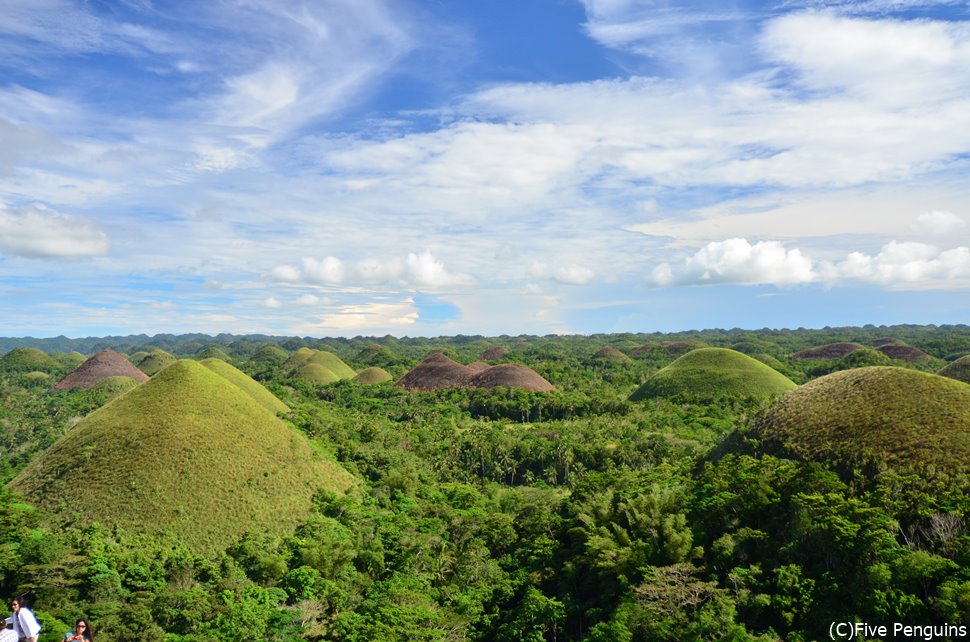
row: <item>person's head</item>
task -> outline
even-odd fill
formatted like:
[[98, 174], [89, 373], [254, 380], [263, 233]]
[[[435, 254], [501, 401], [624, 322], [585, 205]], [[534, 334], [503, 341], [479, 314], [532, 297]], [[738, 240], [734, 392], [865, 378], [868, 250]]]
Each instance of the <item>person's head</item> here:
[[91, 628], [88, 622], [84, 619], [78, 619], [75, 625], [74, 629], [75, 635], [82, 635], [86, 637], [90, 637], [92, 635]]
[[14, 613], [16, 613], [20, 610], [21, 604], [19, 598], [15, 598], [11, 601], [10, 606]]

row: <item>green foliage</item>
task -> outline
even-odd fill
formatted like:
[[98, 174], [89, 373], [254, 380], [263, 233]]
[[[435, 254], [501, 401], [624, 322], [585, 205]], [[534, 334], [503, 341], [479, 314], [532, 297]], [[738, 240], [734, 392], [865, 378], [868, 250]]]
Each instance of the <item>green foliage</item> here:
[[[0, 582], [8, 595], [30, 591], [53, 636], [81, 615], [92, 619], [101, 639], [177, 642], [336, 640], [814, 640], [827, 638], [826, 623], [834, 619], [933, 623], [970, 621], [968, 500], [958, 474], [934, 484], [938, 466], [914, 470], [859, 466], [825, 456], [813, 461], [765, 455], [768, 440], [750, 424], [763, 425], [764, 401], [741, 396], [655, 398], [631, 404], [626, 399], [640, 381], [673, 358], [673, 351], [698, 343], [742, 348], [803, 379], [818, 362], [790, 363], [785, 356], [812, 345], [896, 336], [939, 357], [970, 350], [970, 329], [902, 327], [790, 331], [711, 331], [662, 335], [327, 339], [209, 336], [110, 338], [112, 344], [130, 353], [147, 346], [188, 355], [218, 345], [286, 405], [289, 421], [312, 443], [311, 459], [326, 462], [331, 452], [356, 478], [351, 494], [320, 478], [268, 491], [260, 480], [264, 471], [294, 468], [261, 460], [279, 426], [285, 428], [284, 452], [301, 452], [303, 439], [228, 380], [197, 364], [166, 371], [104, 407], [105, 395], [94, 390], [52, 394], [19, 373], [0, 374], [0, 461], [8, 478], [60, 457], [49, 477], [67, 477], [82, 495], [105, 471], [141, 465], [152, 474], [131, 488], [115, 482], [116, 491], [158, 511], [211, 497], [273, 500], [226, 516], [210, 510], [192, 522], [217, 524], [226, 539], [206, 547], [143, 532], [146, 518], [121, 526], [111, 518], [90, 524], [83, 501], [67, 500], [37, 509], [28, 505], [49, 492], [0, 496]], [[557, 386], [551, 395], [501, 389], [410, 393], [391, 385], [360, 386], [347, 380], [313, 386], [290, 377], [275, 342], [292, 352], [326, 351], [358, 365], [354, 355], [413, 362], [441, 347], [465, 363], [497, 344]], [[140, 494], [163, 481], [201, 438], [185, 432], [216, 418], [224, 439], [191, 469], [179, 469], [178, 488], [160, 502]], [[639, 345], [672, 344], [628, 362], [590, 358], [604, 344], [631, 354]], [[275, 529], [258, 525], [295, 487], [306, 488], [302, 508], [273, 517]], [[275, 429], [259, 421], [246, 456], [222, 456], [246, 437], [251, 420], [270, 415]], [[914, 388], [920, 405], [931, 407], [937, 390]], [[91, 469], [88, 463], [117, 443], [124, 447]], [[89, 442], [73, 440], [96, 424], [105, 429]], [[898, 441], [900, 461], [920, 444]], [[135, 509], [132, 504], [115, 504], [114, 515]], [[884, 396], [898, 396], [909, 384], [888, 389]], [[221, 484], [230, 479], [244, 480], [234, 491]], [[71, 479], [73, 469], [85, 470], [84, 482]], [[64, 434], [70, 447], [50, 446]], [[157, 518], [178, 525], [178, 515]]]

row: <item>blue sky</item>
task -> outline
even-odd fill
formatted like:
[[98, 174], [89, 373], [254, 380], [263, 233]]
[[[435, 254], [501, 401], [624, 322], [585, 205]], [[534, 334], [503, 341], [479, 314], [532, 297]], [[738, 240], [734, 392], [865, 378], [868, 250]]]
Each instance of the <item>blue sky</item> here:
[[577, 333], [970, 321], [970, 3], [911, 0], [638, 1], [622, 0], [207, 2], [8, 0], [0, 17], [0, 336], [70, 336], [170, 332], [252, 332], [319, 336]]

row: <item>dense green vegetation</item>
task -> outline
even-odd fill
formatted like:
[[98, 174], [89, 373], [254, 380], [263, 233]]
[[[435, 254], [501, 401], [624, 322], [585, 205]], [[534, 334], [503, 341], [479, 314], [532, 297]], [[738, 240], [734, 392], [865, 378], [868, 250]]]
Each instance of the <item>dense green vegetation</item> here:
[[[49, 391], [71, 368], [55, 359], [46, 381], [0, 366], [0, 471], [15, 484], [0, 491], [0, 582], [6, 595], [27, 592], [46, 627], [41, 642], [58, 641], [75, 617], [86, 615], [100, 628], [102, 641], [197, 642], [240, 640], [591, 640], [821, 640], [831, 620], [970, 625], [970, 534], [966, 523], [965, 446], [963, 383], [918, 371], [933, 364], [892, 362], [891, 375], [845, 388], [828, 384], [856, 377], [850, 363], [792, 360], [789, 355], [812, 346], [893, 338], [950, 362], [970, 352], [970, 327], [897, 326], [814, 330], [708, 331], [666, 335], [626, 334], [594, 336], [312, 339], [189, 335], [72, 340], [17, 345], [60, 351], [112, 348], [131, 354], [161, 349], [186, 357], [218, 344], [235, 367], [260, 381], [285, 407], [280, 420], [227, 379], [196, 363], [180, 362], [109, 403], [104, 390]], [[262, 454], [289, 452], [296, 434], [314, 446], [314, 462], [334, 457], [355, 478], [349, 494], [319, 479], [297, 517], [285, 524], [258, 523], [256, 508], [219, 516], [226, 538], [210, 544], [154, 536], [142, 521], [110, 521], [75, 496], [69, 503], [48, 502], [18, 481], [42, 466], [98, 497], [139, 497], [163, 491], [176, 499], [162, 508], [188, 510], [212, 497], [281, 498], [284, 491], [261, 492], [262, 455], [226, 456], [227, 470], [202, 465], [163, 488], [167, 458], [185, 456], [185, 442], [209, 442], [200, 432], [175, 444], [160, 444], [149, 432], [127, 435], [144, 417], [161, 418], [175, 430], [212, 426], [212, 408], [226, 409], [212, 461], [238, 444], [247, 417], [269, 417], [288, 439], [274, 446], [254, 427]], [[436, 348], [467, 365], [495, 345], [507, 350], [502, 362], [528, 365], [557, 388], [549, 393], [502, 388], [406, 391], [389, 382], [363, 385], [346, 379], [322, 384], [300, 381], [286, 361], [301, 348], [330, 353], [358, 369], [379, 364], [396, 380]], [[803, 385], [775, 403], [732, 388], [706, 399], [683, 396], [627, 401], [636, 388], [680, 356], [681, 344], [737, 348]], [[854, 418], [865, 447], [812, 455], [839, 441], [822, 436], [833, 408]], [[126, 478], [98, 491], [99, 475], [120, 474], [129, 466]], [[245, 492], [219, 486], [240, 470]], [[806, 451], [779, 426], [800, 438], [819, 437]], [[596, 358], [605, 346], [631, 358]], [[901, 420], [912, 410], [912, 422], [900, 427], [873, 419]], [[916, 466], [896, 465], [910, 454], [925, 458]], [[187, 389], [166, 380], [188, 377]], [[80, 479], [70, 475], [96, 461]], [[866, 426], [888, 431], [869, 436]]]

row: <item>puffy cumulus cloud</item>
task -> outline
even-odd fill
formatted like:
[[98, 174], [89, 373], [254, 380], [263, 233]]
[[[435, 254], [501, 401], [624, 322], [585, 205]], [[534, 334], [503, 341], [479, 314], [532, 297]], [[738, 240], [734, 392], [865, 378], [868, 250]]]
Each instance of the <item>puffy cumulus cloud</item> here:
[[893, 241], [887, 244], [875, 256], [853, 251], [840, 261], [815, 261], [797, 249], [787, 249], [777, 241], [765, 241], [752, 244], [742, 237], [709, 243], [678, 265], [664, 262], [653, 269], [650, 281], [656, 286], [726, 284], [793, 286], [808, 283], [817, 283], [832, 286], [855, 283], [879, 285], [896, 288], [941, 287], [965, 287], [970, 279], [970, 248], [963, 246], [945, 250], [923, 243]]
[[282, 307], [282, 303], [278, 299], [274, 297], [269, 297], [263, 301], [265, 307], [272, 309], [277, 309]]
[[393, 331], [402, 327], [412, 325], [418, 321], [419, 313], [415, 307], [413, 297], [408, 297], [402, 301], [390, 303], [380, 302], [369, 302], [337, 306], [332, 313], [325, 316], [318, 322], [301, 325], [296, 331], [303, 333], [312, 333], [321, 331], [343, 333], [360, 330], [368, 330], [372, 331], [386, 329]]
[[331, 255], [322, 259], [303, 258], [300, 266], [283, 265], [273, 268], [268, 276], [272, 280], [293, 284], [365, 286], [388, 284], [403, 287], [434, 289], [467, 286], [474, 284], [474, 279], [469, 275], [449, 272], [443, 262], [435, 258], [428, 249], [420, 253], [410, 253], [403, 259], [391, 259], [385, 260], [369, 259], [353, 262], [346, 262]]
[[864, 282], [900, 288], [926, 286], [933, 287], [948, 283], [965, 286], [970, 276], [970, 248], [963, 246], [942, 251], [931, 245], [914, 242], [901, 242], [893, 241], [882, 248], [879, 253], [873, 256], [854, 251], [843, 261], [822, 263], [818, 270], [823, 280], [828, 283]]
[[657, 266], [652, 273], [653, 284], [660, 286], [684, 284], [770, 284], [787, 286], [815, 281], [812, 262], [797, 249], [788, 250], [778, 241], [763, 241], [752, 244], [742, 237], [710, 243], [693, 255], [686, 258], [679, 270], [666, 263]]
[[530, 267], [530, 276], [539, 279], [545, 279], [550, 278], [562, 283], [570, 285], [585, 285], [592, 281], [595, 277], [595, 272], [587, 267], [578, 264], [562, 265], [556, 267], [552, 267], [543, 261], [535, 260]]
[[55, 257], [74, 258], [98, 256], [107, 254], [110, 249], [109, 239], [98, 221], [90, 218], [64, 214], [42, 205], [30, 205], [17, 208], [0, 209], [0, 252], [6, 255], [33, 258]]
[[928, 234], [934, 236], [941, 236], [962, 230], [968, 226], [963, 219], [951, 212], [945, 211], [931, 211], [920, 214], [916, 219], [911, 228], [914, 232], [919, 233]]

